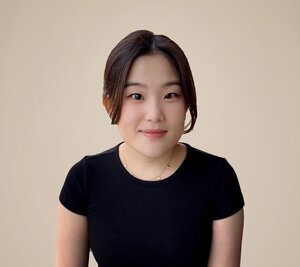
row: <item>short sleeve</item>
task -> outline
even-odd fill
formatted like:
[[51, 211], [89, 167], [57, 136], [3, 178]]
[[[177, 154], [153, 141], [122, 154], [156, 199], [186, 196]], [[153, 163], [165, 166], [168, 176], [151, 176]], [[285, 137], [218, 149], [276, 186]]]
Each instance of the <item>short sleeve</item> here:
[[68, 173], [63, 186], [60, 193], [59, 198], [61, 204], [69, 210], [80, 215], [87, 215], [87, 175], [85, 163], [85, 158], [84, 158], [72, 167]]
[[228, 217], [232, 215], [241, 209], [245, 205], [244, 200], [237, 176], [234, 170], [231, 166], [226, 159], [222, 159], [218, 167], [217, 172], [215, 183], [213, 189], [213, 219], [215, 220], [222, 219]]

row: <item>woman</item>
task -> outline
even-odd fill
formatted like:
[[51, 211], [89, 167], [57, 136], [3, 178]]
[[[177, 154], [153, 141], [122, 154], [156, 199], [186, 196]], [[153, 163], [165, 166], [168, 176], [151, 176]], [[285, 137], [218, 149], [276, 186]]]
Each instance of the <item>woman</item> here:
[[[58, 220], [57, 266], [88, 266], [89, 249], [91, 249], [100, 267], [119, 266], [186, 266], [233, 267], [240, 266], [240, 260], [243, 223], [243, 211], [244, 201], [235, 172], [225, 159], [199, 150], [179, 141], [183, 133], [187, 133], [193, 129], [197, 117], [196, 96], [192, 74], [187, 59], [179, 46], [167, 37], [143, 30], [131, 33], [118, 43], [109, 56], [106, 65], [104, 76], [103, 102], [113, 124], [117, 124], [123, 142], [108, 150], [93, 156], [86, 156], [71, 168], [61, 192]], [[187, 110], [191, 118], [190, 123], [185, 124]]]

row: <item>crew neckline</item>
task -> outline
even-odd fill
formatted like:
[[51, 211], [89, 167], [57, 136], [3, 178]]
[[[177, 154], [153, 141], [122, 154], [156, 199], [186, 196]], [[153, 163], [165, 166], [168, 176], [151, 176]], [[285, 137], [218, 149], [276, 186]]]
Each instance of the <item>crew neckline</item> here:
[[124, 166], [120, 158], [119, 153], [119, 151], [120, 145], [125, 142], [122, 142], [120, 143], [114, 147], [114, 153], [118, 163], [118, 166], [121, 170], [123, 175], [121, 176], [125, 179], [130, 182], [139, 183], [137, 184], [145, 185], [156, 186], [169, 183], [175, 181], [176, 179], [181, 177], [180, 174], [182, 170], [187, 163], [187, 158], [188, 160], [191, 148], [192, 147], [188, 144], [183, 142], [178, 143], [184, 145], [186, 148], [186, 154], [184, 159], [178, 168], [176, 169], [174, 173], [167, 177], [161, 180], [152, 180], [154, 181], [140, 179], [130, 174], [126, 168]]

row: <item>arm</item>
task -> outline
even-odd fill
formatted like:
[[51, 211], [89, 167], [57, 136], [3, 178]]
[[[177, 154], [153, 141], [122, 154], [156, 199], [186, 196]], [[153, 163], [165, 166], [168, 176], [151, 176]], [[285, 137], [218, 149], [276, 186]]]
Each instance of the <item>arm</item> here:
[[87, 226], [87, 221], [86, 217], [74, 213], [65, 208], [63, 205], [59, 203], [58, 210], [57, 240], [56, 261], [56, 267], [87, 267], [88, 265], [89, 252], [89, 248]]
[[224, 219], [218, 220], [213, 221], [213, 232], [212, 243], [209, 261], [208, 267], [239, 267], [240, 265], [241, 248], [243, 229], [244, 217], [244, 213], [242, 209], [230, 217]]

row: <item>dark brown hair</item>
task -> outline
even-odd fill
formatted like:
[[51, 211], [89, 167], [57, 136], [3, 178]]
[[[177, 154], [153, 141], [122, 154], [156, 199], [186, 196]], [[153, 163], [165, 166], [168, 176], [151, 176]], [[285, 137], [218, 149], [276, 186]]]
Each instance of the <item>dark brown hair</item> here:
[[118, 123], [121, 113], [125, 86], [131, 67], [138, 56], [160, 53], [166, 56], [175, 67], [179, 75], [184, 99], [191, 116], [191, 120], [185, 128], [184, 133], [190, 132], [194, 127], [197, 117], [197, 112], [196, 93], [192, 73], [187, 59], [181, 48], [173, 41], [166, 36], [162, 35], [158, 35], [146, 30], [139, 30], [129, 34], [117, 44], [111, 52], [107, 60], [104, 75], [103, 99], [109, 96], [111, 124], [115, 124]]

